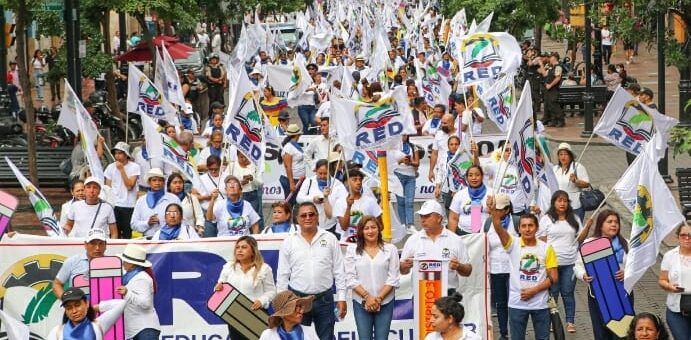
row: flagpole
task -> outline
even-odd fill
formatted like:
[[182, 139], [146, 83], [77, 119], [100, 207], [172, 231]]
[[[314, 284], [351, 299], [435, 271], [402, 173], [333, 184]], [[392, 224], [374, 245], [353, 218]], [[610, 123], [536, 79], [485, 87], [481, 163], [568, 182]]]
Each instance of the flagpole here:
[[584, 147], [576, 161], [575, 164], [580, 163], [585, 151], [586, 150], [595, 134], [596, 133], [591, 133]]
[[128, 139], [129, 121], [129, 112], [130, 111], [126, 110], [126, 124], [125, 122], [126, 128], [125, 139], [125, 143], [128, 143]]
[[382, 219], [383, 227], [383, 232], [382, 236], [385, 241], [390, 242], [392, 238], [391, 227], [391, 220], [389, 200], [388, 179], [387, 158], [387, 154], [386, 150], [377, 150], [377, 156], [380, 179]]

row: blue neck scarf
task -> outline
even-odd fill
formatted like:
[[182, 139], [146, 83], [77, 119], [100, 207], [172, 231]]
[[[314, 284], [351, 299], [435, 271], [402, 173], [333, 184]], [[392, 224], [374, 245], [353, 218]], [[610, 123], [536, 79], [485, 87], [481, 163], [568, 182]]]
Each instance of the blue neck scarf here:
[[95, 340], [96, 338], [95, 331], [92, 324], [92, 321], [86, 318], [76, 325], [73, 325], [71, 320], [64, 324], [62, 335], [64, 340]]
[[625, 252], [623, 246], [620, 241], [618, 237], [616, 236], [611, 239], [612, 247], [615, 253], [617, 260], [618, 263], [621, 264], [624, 262], [624, 258]]
[[272, 224], [271, 229], [273, 233], [285, 233], [289, 232], [291, 227], [289, 221], [284, 221], [286, 222], [276, 223]]
[[179, 199], [182, 202], [186, 196], [186, 194], [184, 190], [179, 193], [175, 194]]
[[180, 232], [181, 228], [181, 224], [176, 224], [178, 225], [166, 225], [161, 228], [160, 231], [159, 239], [162, 240], [174, 240], [178, 239]]
[[317, 179], [317, 183], [320, 191], [322, 191], [327, 187], [328, 183], [328, 181], [327, 180], [323, 180]]
[[335, 172], [334, 177], [338, 180], [342, 182], [344, 179], [344, 172], [339, 170], [340, 171]]
[[436, 117], [431, 118], [430, 127], [435, 128], [437, 128], [439, 126], [441, 119], [442, 118]]
[[209, 146], [210, 154], [213, 155], [214, 155], [220, 158], [221, 156], [221, 148], [217, 148]]
[[447, 151], [447, 161], [451, 160], [453, 158], [454, 154], [453, 152], [449, 151]]
[[183, 115], [180, 118], [180, 120], [185, 130], [192, 130], [193, 125], [192, 120], [190, 117], [187, 117]]
[[277, 326], [277, 331], [279, 336], [281, 340], [304, 340], [304, 334], [301, 325], [300, 326], [299, 324], [294, 327], [292, 331], [289, 332], [284, 329], [282, 325]]
[[227, 201], [227, 209], [232, 218], [236, 218], [240, 216], [242, 214], [244, 205], [244, 200], [240, 199], [236, 202], [232, 202], [230, 198], [228, 198]]
[[298, 141], [292, 140], [290, 142], [298, 151], [302, 153], [303, 151], [302, 146], [301, 146], [296, 142]]
[[442, 67], [446, 70], [450, 70], [451, 63], [449, 62], [451, 61], [443, 60], [442, 63]]
[[148, 152], [145, 146], [144, 145], [141, 149], [142, 155], [143, 158], [148, 161], [150, 159], [148, 153]]
[[153, 209], [162, 197], [164, 196], [165, 192], [162, 188], [161, 190], [156, 191], [152, 190], [148, 191], [146, 195], [146, 200], [147, 206], [151, 209]]
[[407, 143], [403, 143], [402, 148], [402, 152], [406, 155], [410, 155], [412, 149], [409, 142], [405, 142]]
[[511, 221], [512, 217], [511, 213], [508, 213], [502, 218], [501, 223], [502, 227], [506, 230], [507, 230]]
[[139, 266], [135, 266], [132, 270], [125, 273], [122, 277], [122, 281], [123, 285], [127, 285], [133, 277], [137, 275], [140, 272], [144, 270], [144, 268]]
[[471, 199], [472, 203], [480, 203], [483, 198], [485, 197], [486, 193], [486, 187], [483, 182], [478, 188], [468, 187], [468, 192]]

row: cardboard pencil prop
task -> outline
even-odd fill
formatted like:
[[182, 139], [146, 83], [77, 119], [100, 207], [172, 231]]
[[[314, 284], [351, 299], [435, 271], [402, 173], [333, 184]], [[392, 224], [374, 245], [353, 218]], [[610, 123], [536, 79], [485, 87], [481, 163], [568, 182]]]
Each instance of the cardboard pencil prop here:
[[[122, 263], [120, 258], [115, 256], [107, 256], [103, 257], [94, 258], [90, 261], [89, 284], [90, 290], [90, 300], [91, 304], [97, 304], [101, 301], [116, 299], [122, 299], [122, 296], [116, 292], [116, 288], [122, 286]], [[103, 340], [125, 340], [124, 316], [121, 316], [115, 324], [104, 335]]]
[[258, 340], [262, 332], [268, 328], [268, 315], [264, 309], [252, 310], [249, 307], [254, 303], [238, 290], [228, 283], [223, 283], [221, 290], [214, 293], [209, 299], [206, 306], [227, 323], [246, 337], [251, 340]]
[[18, 205], [18, 201], [16, 197], [4, 191], [0, 191], [0, 240], [7, 230], [12, 216], [16, 209]]
[[72, 281], [72, 287], [81, 289], [86, 295], [90, 295], [89, 279], [84, 274], [80, 274], [76, 276], [75, 276]]
[[604, 323], [608, 329], [618, 336], [622, 338], [626, 337], [629, 326], [635, 315], [634, 309], [630, 299], [624, 287], [624, 283], [615, 278], [615, 274], [620, 268], [610, 240], [606, 238], [598, 238], [598, 239], [585, 243], [581, 246], [580, 251], [587, 274], [595, 279], [589, 285], [597, 303], [598, 309]]

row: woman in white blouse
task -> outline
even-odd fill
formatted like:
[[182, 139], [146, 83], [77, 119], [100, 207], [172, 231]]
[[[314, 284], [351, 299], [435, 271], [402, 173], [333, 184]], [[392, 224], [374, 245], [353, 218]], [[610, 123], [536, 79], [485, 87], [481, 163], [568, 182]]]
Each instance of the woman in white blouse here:
[[353, 290], [353, 306], [359, 339], [370, 340], [387, 340], [393, 314], [394, 300], [394, 289], [399, 286], [399, 261], [397, 249], [393, 244], [383, 242], [382, 233], [383, 227], [375, 216], [363, 216], [358, 226], [356, 244], [350, 244], [347, 249], [345, 258], [346, 280], [348, 288]]
[[691, 332], [691, 315], [682, 313], [681, 307], [681, 302], [682, 294], [691, 294], [691, 287], [688, 287], [684, 282], [688, 283], [691, 278], [691, 226], [683, 225], [677, 228], [676, 234], [678, 238], [679, 246], [667, 252], [662, 259], [659, 283], [662, 289], [668, 292], [666, 303], [666, 320], [674, 339], [682, 339], [687, 338]]
[[160, 332], [160, 326], [158, 316], [154, 306], [154, 295], [157, 290], [156, 282], [152, 268], [152, 263], [146, 259], [146, 250], [141, 246], [134, 244], [128, 244], [123, 253], [119, 255], [123, 263], [123, 269], [126, 271], [122, 278], [123, 286], [116, 288], [117, 292], [122, 295], [126, 303], [124, 314], [125, 320], [125, 338], [139, 340], [153, 340], [158, 339]]
[[[250, 308], [254, 310], [261, 308], [267, 309], [271, 301], [276, 294], [276, 289], [272, 271], [270, 267], [265, 263], [258, 247], [257, 241], [252, 236], [242, 236], [236, 241], [234, 252], [234, 259], [226, 263], [223, 267], [214, 290], [219, 292], [222, 288], [222, 283], [226, 282], [230, 284], [241, 292], [254, 302]], [[229, 326], [230, 339], [245, 339], [245, 337], [231, 326]]]
[[78, 179], [74, 179], [71, 184], [71, 190], [72, 198], [63, 204], [62, 205], [60, 213], [60, 226], [64, 226], [67, 221], [67, 217], [71, 208], [72, 204], [75, 202], [80, 201], [85, 199], [85, 192], [84, 181]]
[[346, 191], [341, 182], [332, 177], [329, 182], [329, 166], [328, 161], [324, 159], [320, 159], [316, 163], [314, 171], [315, 175], [306, 179], [300, 189], [297, 195], [296, 203], [310, 202], [314, 203], [317, 208], [319, 216], [319, 228], [334, 232], [337, 221], [335, 216], [333, 216], [333, 210], [334, 196], [329, 196], [334, 190], [342, 192]]
[[[262, 211], [262, 206], [263, 182], [262, 177], [257, 168], [242, 152], [238, 151], [237, 154], [237, 161], [232, 163], [229, 169], [230, 175], [236, 177], [241, 181], [242, 189], [242, 195], [243, 199], [250, 203], [254, 210], [259, 213]], [[261, 231], [264, 227], [264, 222], [260, 213], [259, 227]]]
[[297, 142], [302, 134], [302, 130], [295, 124], [290, 124], [285, 132], [286, 136], [282, 144], [282, 148], [281, 155], [286, 174], [281, 176], [279, 180], [285, 195], [285, 197], [292, 206], [295, 204], [297, 191], [298, 193], [300, 179], [305, 177], [306, 173], [306, 165], [304, 153], [302, 146]]
[[181, 174], [175, 172], [168, 176], [167, 187], [167, 191], [177, 196], [180, 200], [182, 208], [182, 222], [188, 226], [193, 227], [200, 237], [203, 235], [205, 218], [201, 205], [197, 197], [184, 191], [184, 180]]
[[580, 163], [576, 163], [571, 146], [567, 143], [561, 143], [558, 147], [557, 152], [558, 160], [558, 164], [554, 165], [554, 171], [558, 184], [560, 190], [566, 191], [569, 195], [569, 199], [574, 212], [582, 222], [584, 220], [585, 212], [580, 203], [580, 190], [590, 186], [588, 174], [584, 166]]
[[182, 217], [183, 215], [183, 210], [182, 206], [176, 203], [171, 203], [166, 207], [165, 214], [165, 224], [152, 236], [152, 240], [182, 240], [199, 239], [200, 237], [196, 230], [185, 222]]

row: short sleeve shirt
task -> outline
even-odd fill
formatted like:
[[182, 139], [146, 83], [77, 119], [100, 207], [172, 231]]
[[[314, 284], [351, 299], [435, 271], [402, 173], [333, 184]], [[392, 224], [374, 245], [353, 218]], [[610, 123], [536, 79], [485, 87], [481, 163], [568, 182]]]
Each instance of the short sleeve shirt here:
[[[114, 205], [118, 207], [134, 207], [137, 199], [137, 194], [138, 188], [136, 184], [131, 190], [128, 190], [123, 181], [122, 176], [115, 163], [112, 163], [107, 166], [104, 172], [105, 178], [111, 180], [111, 186], [114, 197]], [[138, 163], [130, 161], [124, 166], [125, 173], [129, 177], [141, 175], [141, 169]]]
[[[410, 236], [405, 244], [401, 255], [401, 259], [405, 259], [412, 256], [415, 259], [450, 260], [455, 257], [462, 263], [469, 263], [470, 259], [464, 242], [459, 236], [445, 228], [439, 236], [434, 240], [428, 237], [425, 230], [421, 230]], [[458, 274], [453, 270], [449, 269], [449, 288], [458, 288]]]
[[227, 208], [226, 198], [218, 201], [214, 204], [214, 215], [218, 224], [218, 236], [236, 236], [249, 235], [250, 233], [251, 226], [259, 221], [259, 216], [254, 210], [249, 202], [244, 201], [243, 206], [243, 210], [241, 214], [235, 217], [231, 215]]
[[86, 238], [89, 231], [93, 228], [101, 228], [107, 236], [110, 237], [110, 232], [109, 225], [115, 223], [115, 218], [113, 209], [111, 205], [105, 202], [101, 202], [96, 204], [90, 205], [86, 203], [87, 202], [83, 200], [73, 203], [72, 207], [67, 216], [68, 220], [74, 221], [73, 227], [68, 237], [81, 238]]
[[83, 274], [88, 276], [89, 268], [89, 261], [85, 253], [81, 253], [72, 256], [66, 259], [56, 276], [56, 279], [63, 283], [64, 286], [72, 286], [72, 281], [74, 277], [78, 275]]
[[554, 268], [558, 266], [557, 258], [552, 246], [542, 241], [538, 240], [535, 246], [529, 246], [525, 245], [520, 237], [512, 236], [511, 241], [505, 248], [509, 254], [511, 265], [509, 297], [508, 307], [526, 310], [536, 310], [548, 308], [547, 302], [549, 290], [544, 290], [538, 293], [529, 300], [523, 302], [520, 297], [522, 289], [529, 288], [538, 285], [547, 278], [547, 269]]
[[[382, 211], [376, 200], [369, 196], [361, 196], [361, 198], [355, 201], [351, 207], [350, 212], [350, 224], [347, 230], [341, 233], [341, 240], [346, 240], [347, 238], [356, 234], [358, 225], [363, 216], [368, 215], [377, 217], [381, 215]], [[334, 216], [343, 217], [347, 208], [347, 201], [345, 198], [337, 201], [333, 209]]]

